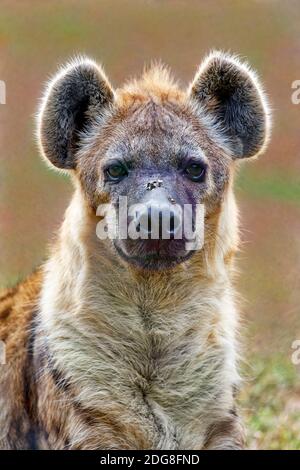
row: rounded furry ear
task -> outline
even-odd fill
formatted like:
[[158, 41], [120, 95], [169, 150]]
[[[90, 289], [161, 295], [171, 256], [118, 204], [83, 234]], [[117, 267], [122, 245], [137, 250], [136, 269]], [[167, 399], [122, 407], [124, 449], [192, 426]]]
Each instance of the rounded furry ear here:
[[87, 128], [90, 123], [113, 101], [113, 91], [100, 66], [88, 58], [80, 58], [74, 60], [66, 66], [51, 80], [44, 96], [38, 118], [38, 137], [43, 155], [55, 166], [65, 169], [74, 169], [76, 165], [75, 153], [78, 145], [80, 132]]
[[242, 158], [255, 156], [264, 150], [268, 141], [270, 128], [270, 114], [266, 98], [256, 75], [248, 66], [232, 56], [215, 50], [201, 64], [189, 91], [192, 99], [211, 120], [213, 127], [224, 136], [230, 148], [233, 158]]

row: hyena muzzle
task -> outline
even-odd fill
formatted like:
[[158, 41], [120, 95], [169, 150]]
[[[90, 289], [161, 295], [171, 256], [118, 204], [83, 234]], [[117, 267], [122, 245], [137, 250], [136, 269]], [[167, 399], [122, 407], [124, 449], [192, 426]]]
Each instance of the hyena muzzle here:
[[[239, 384], [237, 365], [237, 320], [235, 293], [232, 282], [234, 256], [238, 246], [237, 210], [233, 193], [233, 177], [241, 159], [257, 156], [264, 151], [268, 141], [270, 122], [267, 102], [256, 75], [236, 58], [220, 52], [213, 52], [202, 63], [191, 85], [185, 90], [177, 86], [164, 66], [151, 66], [139, 80], [134, 80], [120, 89], [113, 90], [102, 70], [94, 61], [79, 57], [60, 70], [48, 86], [39, 112], [38, 137], [42, 154], [49, 163], [69, 174], [74, 184], [74, 193], [48, 261], [23, 283], [2, 293], [0, 299], [0, 338], [5, 346], [6, 362], [0, 366], [0, 447], [6, 449], [237, 449], [244, 447], [243, 429], [236, 410], [235, 397]], [[190, 224], [195, 242], [199, 237], [198, 230], [204, 233], [203, 243], [194, 246], [183, 228]], [[120, 226], [128, 230], [127, 236], [98, 236]], [[121, 197], [132, 210], [121, 214]], [[135, 236], [129, 236], [129, 228], [133, 225]], [[196, 221], [199, 207], [201, 211], [200, 224]], [[190, 208], [187, 217], [183, 216], [185, 206]], [[109, 208], [105, 215], [101, 211], [104, 206]]]

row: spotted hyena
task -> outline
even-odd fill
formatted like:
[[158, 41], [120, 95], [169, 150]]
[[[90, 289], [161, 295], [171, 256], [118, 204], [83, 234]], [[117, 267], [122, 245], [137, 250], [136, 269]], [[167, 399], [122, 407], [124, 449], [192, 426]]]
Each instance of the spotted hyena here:
[[[265, 150], [269, 134], [269, 113], [264, 93], [256, 76], [244, 62], [221, 52], [213, 52], [202, 63], [189, 87], [183, 90], [174, 82], [166, 68], [160, 65], [152, 66], [138, 79], [114, 91], [100, 66], [86, 58], [78, 58], [60, 70], [47, 87], [38, 117], [38, 138], [42, 155], [51, 164], [69, 174], [74, 184], [74, 194], [47, 263], [21, 284], [2, 293], [0, 299], [0, 338], [5, 342], [6, 364], [1, 365], [0, 386], [0, 444], [2, 448], [104, 449], [238, 449], [244, 446], [243, 430], [235, 405], [235, 396], [239, 386], [237, 363], [237, 316], [232, 278], [234, 256], [238, 246], [237, 210], [233, 193], [234, 172], [241, 159], [257, 156]], [[129, 207], [141, 207], [132, 219], [126, 212], [125, 227], [134, 221], [139, 237], [98, 237], [99, 223], [115, 224], [106, 216], [99, 217], [99, 209], [106, 203], [120, 217], [120, 197], [125, 198]], [[196, 207], [203, 207], [204, 242], [198, 249], [190, 248], [183, 227], [185, 221], [181, 210], [186, 204], [191, 208], [188, 221], [195, 227]], [[152, 237], [151, 215], [158, 214], [158, 237]], [[168, 238], [162, 228], [163, 217], [168, 220]]]

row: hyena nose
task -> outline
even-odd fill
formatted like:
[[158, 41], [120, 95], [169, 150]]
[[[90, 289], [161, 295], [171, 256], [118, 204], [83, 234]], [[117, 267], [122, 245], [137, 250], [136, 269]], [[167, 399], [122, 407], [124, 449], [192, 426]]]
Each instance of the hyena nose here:
[[182, 231], [182, 225], [181, 214], [177, 208], [168, 205], [154, 204], [149, 205], [139, 212], [137, 219], [137, 224], [142, 238], [159, 239], [168, 239], [179, 238]]

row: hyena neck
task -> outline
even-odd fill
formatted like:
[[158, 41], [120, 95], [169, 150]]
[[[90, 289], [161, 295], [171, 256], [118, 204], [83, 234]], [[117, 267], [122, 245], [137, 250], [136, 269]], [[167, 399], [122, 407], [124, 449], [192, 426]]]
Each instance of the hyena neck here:
[[[171, 274], [138, 274], [123, 264], [112, 251], [108, 250], [106, 243], [97, 239], [95, 221], [84, 207], [86, 202], [76, 193], [69, 207], [60, 234], [59, 242], [45, 268], [45, 277], [41, 300], [41, 326], [44, 330], [50, 352], [58, 368], [63, 370], [69, 381], [80, 384], [81, 396], [95, 407], [104, 406], [106, 393], [110, 401], [114, 391], [125, 385], [127, 380], [140, 382], [142, 377], [156, 373], [149, 366], [163, 358], [169, 370], [188, 354], [201, 357], [207, 347], [208, 339], [224, 341], [224, 334], [234, 336], [235, 320], [232, 292], [227, 270], [222, 266], [205, 274], [202, 266], [199, 270], [196, 264], [181, 266]], [[226, 343], [234, 347], [234, 342], [226, 338]], [[104, 394], [95, 393], [100, 387]], [[144, 379], [137, 387], [143, 387]]]

